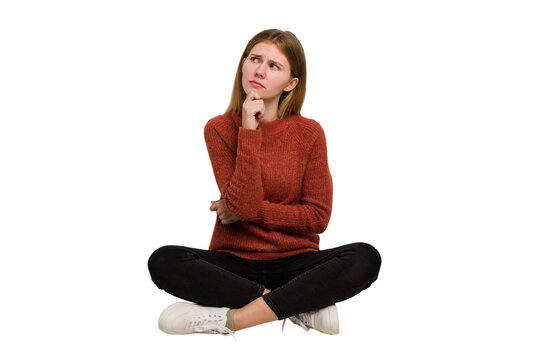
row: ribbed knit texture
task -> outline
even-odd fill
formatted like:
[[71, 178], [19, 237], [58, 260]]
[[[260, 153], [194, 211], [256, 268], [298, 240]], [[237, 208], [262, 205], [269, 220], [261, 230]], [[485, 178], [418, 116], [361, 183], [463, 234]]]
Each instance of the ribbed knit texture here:
[[256, 130], [243, 128], [240, 113], [215, 116], [207, 122], [203, 131], [210, 159], [218, 187], [227, 207], [240, 219], [235, 223], [225, 224], [217, 217], [209, 249], [229, 252], [240, 257], [256, 260], [271, 260], [309, 251], [319, 250], [319, 236], [327, 227], [331, 216], [333, 189], [327, 158], [326, 138], [322, 126], [315, 120], [296, 115], [260, 123]]

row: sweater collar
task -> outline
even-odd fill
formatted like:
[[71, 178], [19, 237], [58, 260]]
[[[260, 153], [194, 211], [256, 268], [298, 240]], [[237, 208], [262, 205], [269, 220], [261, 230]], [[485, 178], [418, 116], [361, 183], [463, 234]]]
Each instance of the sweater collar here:
[[[268, 135], [273, 135], [279, 133], [288, 127], [291, 120], [291, 116], [283, 118], [278, 118], [272, 121], [260, 121], [257, 129], [262, 129], [263, 136]], [[237, 126], [240, 127], [242, 123], [241, 115], [238, 113], [232, 113], [232, 117]]]

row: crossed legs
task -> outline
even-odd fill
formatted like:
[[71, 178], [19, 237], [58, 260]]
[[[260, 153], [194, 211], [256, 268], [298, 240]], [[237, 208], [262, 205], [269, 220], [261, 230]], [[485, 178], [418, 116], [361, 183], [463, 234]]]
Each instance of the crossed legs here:
[[152, 279], [158, 287], [175, 296], [205, 306], [227, 307], [235, 310], [233, 318], [235, 330], [239, 330], [313, 310], [321, 309], [337, 302], [350, 298], [371, 285], [377, 278], [381, 263], [381, 259], [377, 250], [367, 243], [354, 243], [327, 250], [308, 252], [277, 260], [261, 261], [246, 260], [224, 252], [202, 250], [179, 246], [165, 246], [155, 251], [150, 258], [148, 264]]

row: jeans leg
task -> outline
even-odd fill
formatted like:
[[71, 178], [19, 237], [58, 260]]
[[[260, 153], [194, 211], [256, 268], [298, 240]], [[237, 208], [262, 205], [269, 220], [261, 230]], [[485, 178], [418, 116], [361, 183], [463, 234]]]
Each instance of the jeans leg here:
[[381, 264], [381, 258], [379, 252], [371, 245], [364, 243], [355, 243], [336, 248], [321, 251], [311, 252], [296, 255], [287, 260], [289, 268], [304, 268], [304, 271], [283, 285], [264, 295], [263, 298], [279, 319], [284, 319], [296, 314], [319, 309], [350, 298], [368, 287], [377, 279]]
[[148, 266], [152, 280], [158, 287], [170, 294], [188, 301], [207, 306], [239, 308], [259, 297], [263, 294], [264, 286], [254, 281], [256, 277], [256, 271], [250, 263], [229, 253], [191, 248], [187, 247], [170, 245], [159, 248], [149, 257]]

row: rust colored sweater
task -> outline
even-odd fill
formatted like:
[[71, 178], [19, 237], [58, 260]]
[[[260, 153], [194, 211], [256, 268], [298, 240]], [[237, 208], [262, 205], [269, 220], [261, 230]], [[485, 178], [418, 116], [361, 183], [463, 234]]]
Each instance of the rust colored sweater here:
[[268, 122], [260, 122], [256, 130], [242, 127], [241, 115], [237, 113], [216, 116], [207, 122], [204, 129], [204, 136], [213, 170], [221, 196], [230, 211], [238, 217], [240, 221], [223, 225], [216, 212], [216, 221], [209, 249], [228, 252], [244, 258], [256, 260], [272, 260], [305, 252], [319, 250], [319, 233], [325, 232], [331, 216], [333, 189], [327, 158], [326, 138], [322, 126], [315, 120], [296, 115]]

